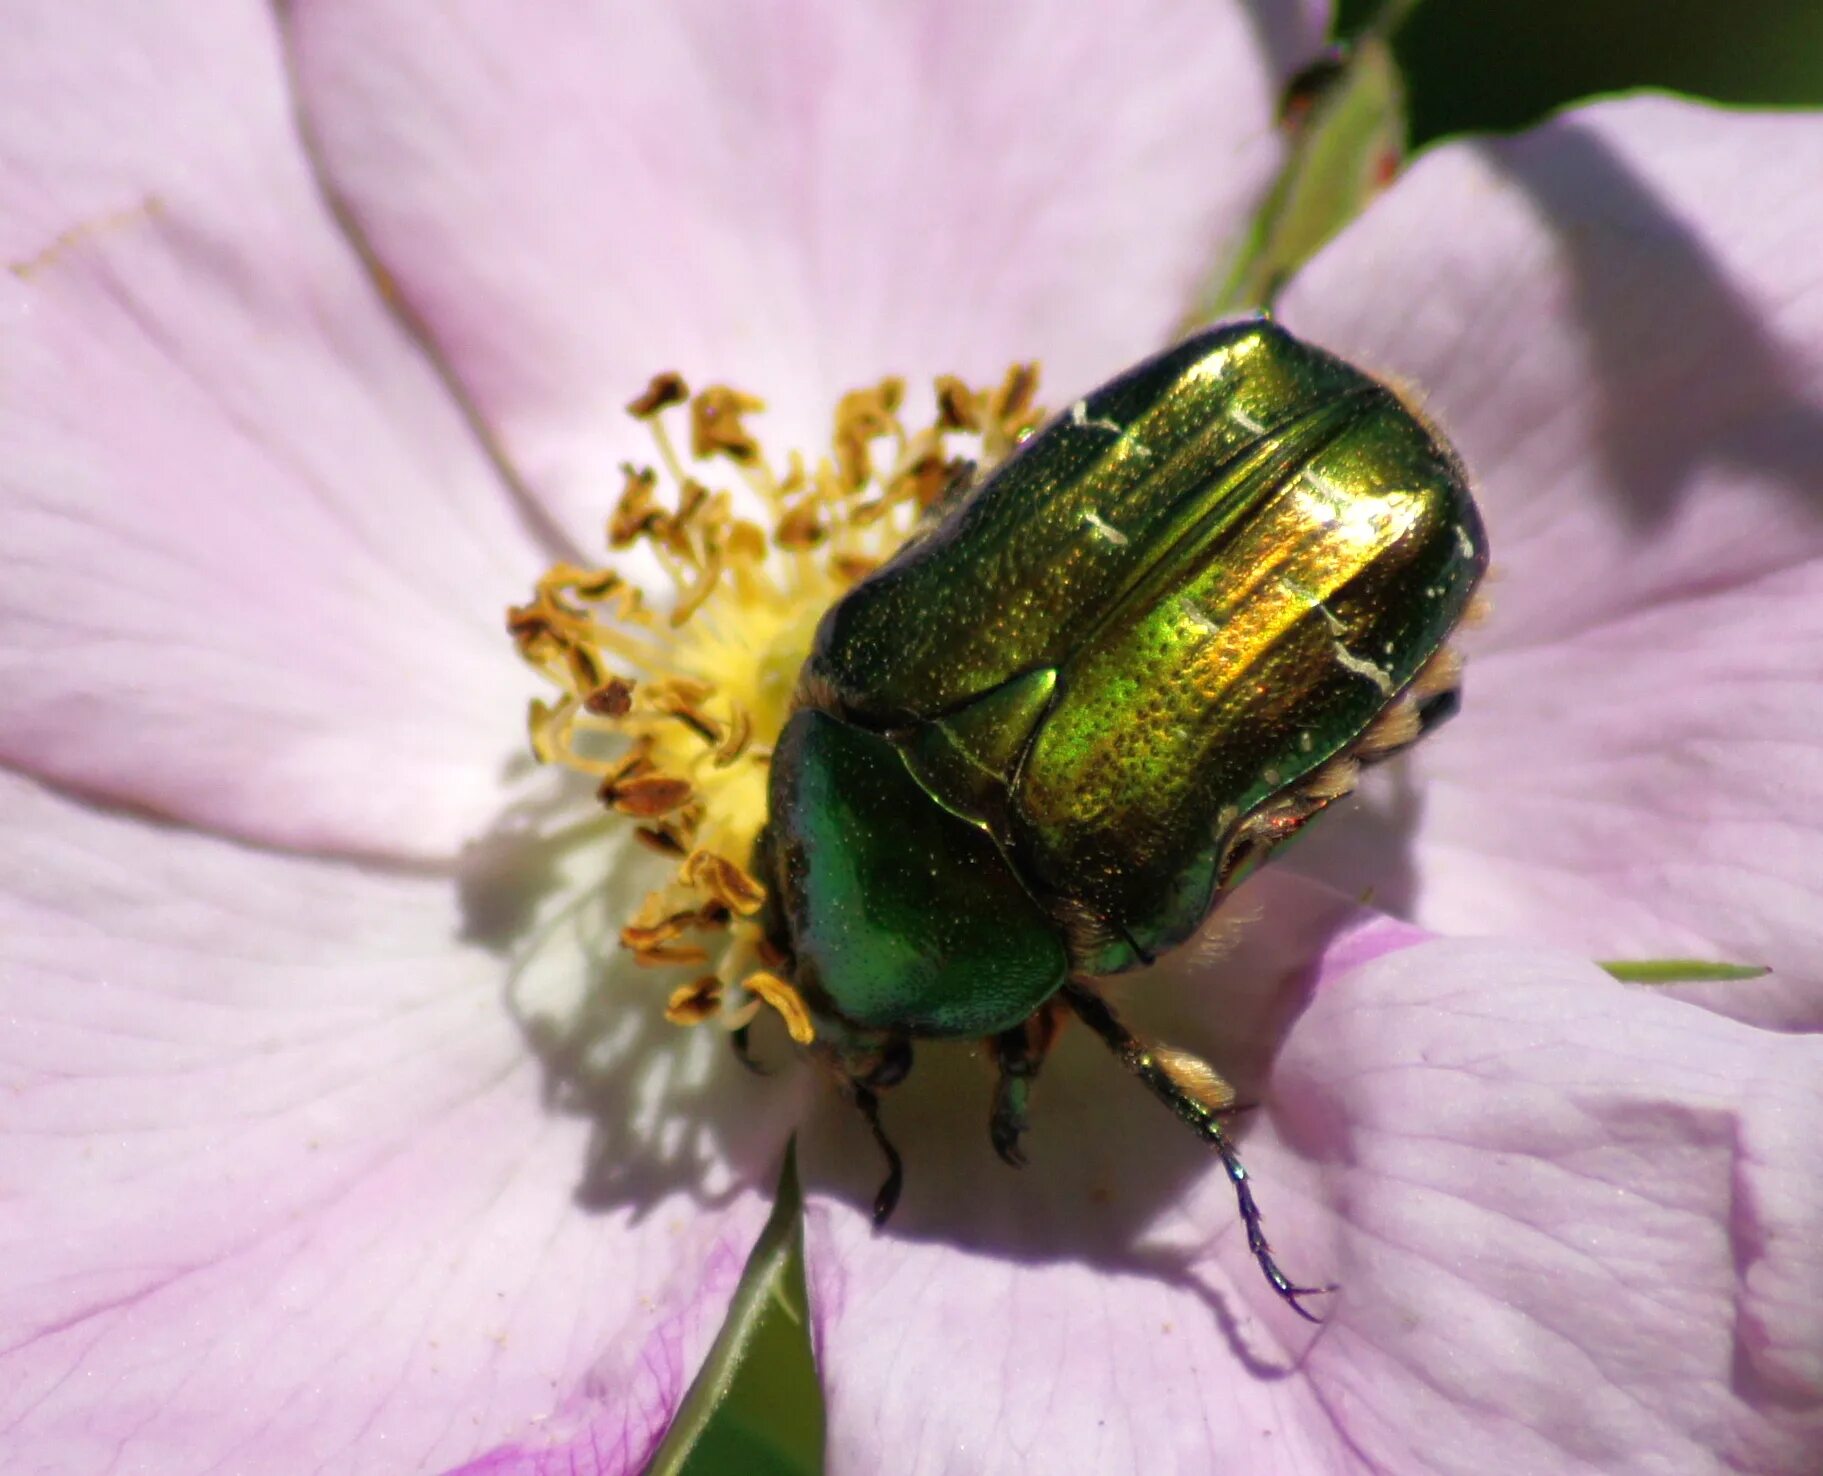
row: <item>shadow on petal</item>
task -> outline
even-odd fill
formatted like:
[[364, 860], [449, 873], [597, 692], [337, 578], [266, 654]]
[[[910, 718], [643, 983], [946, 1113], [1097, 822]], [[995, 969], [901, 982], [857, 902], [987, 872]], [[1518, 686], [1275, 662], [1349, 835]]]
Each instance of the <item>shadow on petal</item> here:
[[[1823, 412], [1806, 385], [1815, 374], [1769, 331], [1767, 309], [1752, 302], [1677, 208], [1597, 130], [1568, 117], [1536, 135], [1484, 145], [1486, 160], [1522, 188], [1541, 211], [1569, 265], [1575, 304], [1572, 316], [1586, 334], [1600, 430], [1595, 439], [1610, 484], [1629, 519], [1642, 531], [1667, 521], [1696, 474], [1712, 462], [1771, 481], [1820, 511], [1815, 470], [1823, 458]], [[1640, 397], [1651, 395], [1655, 381], [1682, 408], [1677, 416], [1642, 415]], [[1700, 396], [1677, 383], [1691, 376], [1707, 382]]]
[[630, 1210], [635, 1219], [671, 1194], [686, 1193], [708, 1210], [756, 1184], [771, 1185], [787, 1137], [802, 1111], [808, 1073], [799, 1071], [761, 1078], [739, 1067], [720, 1029], [682, 1029], [664, 1018], [666, 998], [677, 977], [639, 968], [618, 942], [618, 926], [662, 871], [632, 845], [619, 844], [605, 815], [555, 830], [559, 818], [589, 813], [573, 792], [555, 792], [510, 810], [462, 859], [459, 882], [468, 939], [499, 953], [509, 966], [502, 1002], [542, 1068], [545, 1109], [584, 1119], [591, 1132], [578, 1172], [574, 1200], [587, 1211]]
[[[908, 1080], [884, 1101], [886, 1125], [906, 1161], [906, 1188], [900, 1208], [879, 1236], [908, 1243], [934, 1242], [985, 1257], [1021, 1264], [1076, 1262], [1102, 1273], [1145, 1277], [1196, 1296], [1220, 1325], [1236, 1356], [1263, 1378], [1292, 1371], [1277, 1312], [1263, 1329], [1252, 1313], [1278, 1302], [1251, 1262], [1228, 1183], [1214, 1154], [1179, 1124], [1084, 1030], [1069, 1022], [1034, 1091], [1025, 1169], [1010, 1171], [992, 1152], [986, 1131], [994, 1071], [984, 1049], [961, 1045], [925, 1043]], [[1200, 1055], [1232, 1082], [1248, 1109], [1230, 1119], [1233, 1137], [1250, 1167], [1273, 1243], [1289, 1273], [1315, 1283], [1325, 1280], [1325, 1250], [1316, 1227], [1314, 1171], [1304, 1162], [1330, 1152], [1327, 1144], [1288, 1145], [1280, 1133], [1270, 1085], [1273, 1060], [1321, 981], [1324, 952], [1363, 923], [1364, 914], [1343, 898], [1288, 874], [1269, 873], [1249, 883], [1199, 939], [1141, 976], [1114, 981], [1107, 992], [1122, 1015], [1143, 1037]], [[878, 1182], [881, 1163], [857, 1114], [832, 1098], [810, 1124], [802, 1144], [808, 1191], [865, 1214]]]

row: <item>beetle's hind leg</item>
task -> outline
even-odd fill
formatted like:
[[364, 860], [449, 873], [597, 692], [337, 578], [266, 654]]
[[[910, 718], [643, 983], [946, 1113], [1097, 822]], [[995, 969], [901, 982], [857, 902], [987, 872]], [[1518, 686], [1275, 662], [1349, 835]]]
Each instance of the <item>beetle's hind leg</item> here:
[[860, 1112], [887, 1163], [887, 1173], [876, 1194], [872, 1208], [872, 1221], [876, 1230], [884, 1226], [896, 1207], [902, 1191], [904, 1178], [902, 1157], [886, 1133], [880, 1118], [878, 1093], [900, 1083], [909, 1072], [912, 1062], [911, 1044], [901, 1036], [888, 1041], [864, 1072], [844, 1076], [844, 1091]]
[[1027, 1163], [1019, 1142], [1028, 1125], [1027, 1113], [1031, 1087], [1055, 1038], [1059, 1017], [1055, 1010], [1046, 1006], [1019, 1025], [992, 1038], [989, 1043], [998, 1072], [990, 1120], [990, 1138], [997, 1155], [1010, 1166], [1020, 1168]]
[[[1073, 979], [1065, 984], [1061, 996], [1074, 1012], [1150, 1090], [1219, 1153], [1235, 1192], [1250, 1251], [1273, 1289], [1300, 1316], [1314, 1323], [1322, 1320], [1301, 1306], [1300, 1298], [1336, 1290], [1334, 1286], [1305, 1287], [1294, 1284], [1277, 1265], [1265, 1235], [1249, 1177], [1219, 1121], [1220, 1114], [1234, 1110], [1234, 1092], [1204, 1067], [1198, 1072], [1186, 1072], [1182, 1057], [1144, 1045], [1123, 1025], [1100, 995]], [[1206, 1074], [1222, 1089], [1212, 1101]]]

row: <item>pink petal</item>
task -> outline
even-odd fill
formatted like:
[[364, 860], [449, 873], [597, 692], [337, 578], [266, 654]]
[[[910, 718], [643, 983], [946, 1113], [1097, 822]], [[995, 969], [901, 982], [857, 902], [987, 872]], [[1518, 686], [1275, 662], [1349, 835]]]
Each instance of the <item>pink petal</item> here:
[[996, 381], [1012, 360], [1043, 357], [1053, 405], [1163, 341], [1275, 163], [1271, 83], [1248, 18], [1239, 4], [1159, 0], [1061, 17], [1043, 4], [980, 8], [928, 0], [879, 6], [581, 5], [505, 9], [472, 0], [440, 7], [435, 27], [407, 0], [313, 0], [293, 11], [292, 32], [302, 95], [332, 181], [519, 467], [590, 546], [621, 457], [647, 454], [617, 411], [659, 368], [739, 384], [768, 398], [785, 444], [824, 445], [833, 395], [891, 372], [918, 381], [941, 370]]
[[462, 416], [332, 222], [298, 146], [272, 18], [257, 6], [204, 13], [176, 3], [85, 15], [50, 0], [12, 12], [0, 63], [0, 193], [9, 203], [0, 224], [0, 321], [7, 346], [6, 393], [0, 396], [0, 516], [7, 529], [0, 571], [0, 683], [7, 695], [0, 759], [83, 791], [264, 841], [422, 856], [448, 853], [498, 810], [503, 763], [521, 747], [526, 683], [501, 632], [501, 614], [544, 562]]
[[1823, 1210], [1802, 1146], [1823, 1129], [1818, 1040], [1769, 1034], [1608, 980], [1577, 960], [1499, 945], [1448, 943], [1398, 950], [1349, 971], [1325, 964], [1322, 985], [1289, 1034], [1262, 1111], [1246, 1120], [1244, 1149], [1277, 1251], [1293, 1274], [1341, 1281], [1324, 1330], [1307, 1329], [1281, 1308], [1248, 1261], [1223, 1175], [1088, 1041], [1067, 1041], [1040, 1094], [1027, 1172], [1016, 1177], [990, 1163], [979, 1131], [986, 1073], [968, 1085], [969, 1112], [948, 1109], [958, 1084], [892, 1105], [913, 1175], [906, 1224], [871, 1236], [854, 1190], [816, 1196], [807, 1247], [830, 1402], [830, 1471], [976, 1471], [986, 1450], [1008, 1471], [1180, 1472], [1382, 1470], [1444, 1472], [1810, 1471], [1823, 1439], [1823, 1279], [1815, 1247]]
[[1305, 1365], [1309, 1385], [1365, 1467], [1391, 1470], [1720, 1471], [1808, 1473], [1823, 1453], [1823, 1198], [1815, 1179], [1813, 1146], [1823, 1126], [1823, 1037], [1774, 1035], [1609, 980], [1575, 960], [1488, 943], [1446, 943], [1385, 957], [1327, 988], [1290, 1040], [1275, 1082], [1291, 1139], [1325, 1146], [1326, 1185], [1339, 1218], [1337, 1314]]
[[1823, 740], [1817, 736], [1823, 519], [1814, 491], [1823, 439], [1823, 259], [1814, 251], [1823, 205], [1789, 183], [1823, 168], [1823, 115], [1747, 115], [1648, 97], [1578, 110], [1515, 141], [1438, 148], [1301, 275], [1283, 306], [1292, 327], [1415, 384], [1479, 477], [1494, 553], [1493, 620], [1467, 641], [1473, 656], [1463, 717], [1421, 755], [1418, 790], [1378, 785], [1379, 825], [1413, 832], [1408, 877], [1388, 873], [1383, 838], [1328, 825], [1296, 863], [1441, 931], [1512, 931], [1608, 957], [1708, 956], [1777, 966], [1786, 984], [1706, 991], [1718, 1006], [1793, 1025], [1823, 1025]]
[[457, 940], [467, 923], [448, 884], [269, 854], [89, 812], [11, 779], [0, 792], [7, 843], [0, 867], [0, 1010], [8, 1019], [8, 1110], [0, 1127], [1, 1417], [8, 1470], [291, 1473], [307, 1470], [438, 1470], [507, 1443], [531, 1446], [586, 1426], [614, 1472], [641, 1470], [714, 1333], [759, 1223], [793, 1095], [707, 1063], [714, 1041], [673, 1031], [643, 999], [630, 999], [591, 1100], [560, 1096], [505, 1008], [506, 959]]

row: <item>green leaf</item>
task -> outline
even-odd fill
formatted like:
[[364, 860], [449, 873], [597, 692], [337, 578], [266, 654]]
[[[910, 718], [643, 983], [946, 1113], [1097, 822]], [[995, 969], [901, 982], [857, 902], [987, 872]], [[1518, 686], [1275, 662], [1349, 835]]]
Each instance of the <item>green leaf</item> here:
[[1236, 253], [1198, 305], [1191, 323], [1200, 323], [1248, 309], [1268, 306], [1295, 269], [1359, 212], [1388, 183], [1403, 157], [1405, 124], [1403, 84], [1389, 48], [1377, 30], [1355, 40], [1338, 63], [1318, 64], [1305, 87], [1293, 84], [1299, 115], [1286, 123], [1291, 139], [1287, 160]]
[[647, 1472], [647, 1476], [814, 1476], [822, 1470], [823, 1408], [809, 1336], [802, 1250], [802, 1199], [792, 1142], [787, 1148], [771, 1214], [751, 1254], [722, 1329]]
[[1684, 958], [1651, 960], [1600, 960], [1597, 965], [1621, 982], [1657, 985], [1708, 982], [1732, 982], [1759, 978], [1770, 972], [1769, 967]]

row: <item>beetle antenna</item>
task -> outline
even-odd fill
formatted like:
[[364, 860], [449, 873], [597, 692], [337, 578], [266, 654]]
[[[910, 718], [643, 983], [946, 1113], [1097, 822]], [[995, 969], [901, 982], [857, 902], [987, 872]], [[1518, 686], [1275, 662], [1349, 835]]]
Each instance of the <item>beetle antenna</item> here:
[[1112, 1050], [1119, 1060], [1219, 1154], [1234, 1189], [1251, 1253], [1273, 1289], [1300, 1316], [1314, 1324], [1323, 1321], [1300, 1304], [1300, 1298], [1337, 1290], [1335, 1286], [1304, 1287], [1293, 1284], [1276, 1263], [1263, 1230], [1262, 1218], [1253, 1195], [1250, 1178], [1212, 1108], [1197, 1099], [1171, 1074], [1156, 1052], [1135, 1037], [1120, 1021], [1102, 997], [1078, 981], [1072, 979], [1064, 984], [1061, 995], [1078, 1017]]

